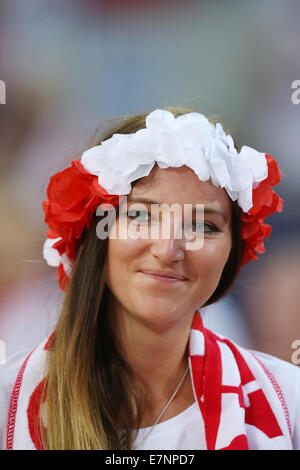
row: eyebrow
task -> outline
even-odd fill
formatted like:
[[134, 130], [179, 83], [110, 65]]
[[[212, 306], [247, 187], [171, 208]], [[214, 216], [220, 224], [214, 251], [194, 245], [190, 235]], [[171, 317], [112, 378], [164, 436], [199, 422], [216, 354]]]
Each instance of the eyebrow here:
[[[225, 223], [226, 223], [228, 219], [227, 218], [224, 213], [215, 209], [207, 207], [208, 206], [204, 205], [204, 213], [207, 214], [212, 214], [217, 215], [222, 217]], [[160, 205], [163, 204], [156, 201], [153, 201], [146, 198], [138, 197], [133, 197], [127, 202], [129, 203], [133, 202], [137, 202], [149, 204], [156, 204]], [[196, 209], [194, 206], [192, 211], [193, 215], [196, 211]]]

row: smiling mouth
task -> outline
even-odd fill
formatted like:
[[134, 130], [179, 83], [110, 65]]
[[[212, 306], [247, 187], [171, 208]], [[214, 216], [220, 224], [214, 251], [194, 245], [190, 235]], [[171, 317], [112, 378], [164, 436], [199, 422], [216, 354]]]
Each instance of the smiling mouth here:
[[153, 279], [154, 280], [167, 283], [174, 283], [183, 282], [187, 280], [186, 278], [180, 279], [173, 277], [165, 275], [160, 275], [143, 271], [139, 271], [143, 274], [148, 277]]

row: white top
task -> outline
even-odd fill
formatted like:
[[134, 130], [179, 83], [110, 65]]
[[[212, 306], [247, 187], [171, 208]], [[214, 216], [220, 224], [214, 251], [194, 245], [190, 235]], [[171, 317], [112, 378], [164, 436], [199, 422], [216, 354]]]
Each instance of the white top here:
[[[140, 429], [134, 444], [134, 448], [137, 450], [149, 450], [153, 449], [160, 450], [174, 450], [178, 449], [183, 450], [204, 449], [202, 445], [205, 441], [205, 436], [202, 417], [197, 403], [195, 402], [185, 410], [176, 416], [170, 419], [156, 425], [149, 434], [150, 427]], [[148, 437], [143, 441], [147, 433], [149, 433]]]
[[[145, 435], [149, 432], [150, 428], [143, 428], [139, 430], [135, 443], [135, 448], [141, 450], [205, 450], [204, 444], [205, 440], [204, 427], [203, 419], [196, 401], [195, 403], [176, 416], [164, 422], [157, 424], [152, 430], [145, 441], [143, 442]], [[283, 393], [287, 406], [291, 423], [293, 438], [293, 446], [294, 450], [300, 450], [300, 368], [280, 359], [264, 353], [252, 351], [270, 371], [276, 379]], [[250, 449], [251, 447], [251, 436], [250, 427], [246, 424], [249, 429], [249, 434], [247, 434]]]
[[[138, 449], [157, 450], [201, 450], [205, 449], [204, 427], [202, 417], [197, 403], [196, 402], [176, 416], [155, 426], [144, 442], [142, 441], [150, 428], [143, 428], [139, 430], [135, 443], [134, 448]], [[253, 351], [274, 376], [282, 390], [289, 412], [290, 419], [293, 437], [293, 448], [300, 451], [300, 368], [289, 363], [264, 353]], [[0, 366], [0, 449], [6, 449], [6, 430], [10, 398], [13, 387], [19, 370], [30, 350], [22, 350], [8, 358], [6, 364]], [[247, 435], [250, 447], [251, 449], [251, 431]]]

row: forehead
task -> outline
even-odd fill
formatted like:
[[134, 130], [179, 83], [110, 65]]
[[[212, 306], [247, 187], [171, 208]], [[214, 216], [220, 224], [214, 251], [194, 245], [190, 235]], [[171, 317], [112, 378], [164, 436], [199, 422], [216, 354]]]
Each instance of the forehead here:
[[139, 197], [148, 198], [155, 202], [173, 204], [173, 203], [186, 204], [205, 204], [211, 208], [222, 209], [228, 216], [231, 212], [231, 200], [225, 189], [216, 187], [210, 180], [204, 181], [199, 180], [198, 176], [188, 166], [175, 167], [177, 168], [170, 167], [165, 169], [155, 166], [147, 177], [142, 178], [133, 188], [128, 198], [128, 202], [133, 198], [135, 199]]

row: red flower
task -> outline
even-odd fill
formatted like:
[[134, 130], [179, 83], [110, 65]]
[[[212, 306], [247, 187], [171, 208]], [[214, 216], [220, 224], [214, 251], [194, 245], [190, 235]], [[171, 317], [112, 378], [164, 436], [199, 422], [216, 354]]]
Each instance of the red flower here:
[[[71, 161], [72, 166], [60, 172], [51, 177], [47, 190], [48, 201], [43, 201], [43, 208], [45, 215], [45, 221], [49, 228], [47, 235], [48, 238], [62, 238], [52, 246], [58, 251], [60, 255], [66, 254], [70, 261], [74, 261], [83, 231], [86, 226], [89, 230], [92, 221], [92, 217], [98, 206], [102, 203], [107, 203], [111, 204], [115, 207], [119, 202], [119, 196], [108, 194], [103, 188], [98, 185], [98, 177], [87, 172], [79, 160]], [[58, 276], [60, 287], [65, 291], [67, 287], [67, 281], [65, 272], [62, 263], [58, 266]]]
[[244, 239], [244, 251], [241, 266], [243, 266], [249, 262], [258, 259], [257, 253], [265, 253], [264, 242], [264, 238], [268, 239], [272, 229], [270, 225], [262, 223], [265, 218], [276, 212], [282, 212], [284, 200], [282, 199], [273, 191], [271, 186], [275, 185], [280, 181], [281, 173], [278, 164], [270, 155], [266, 154], [268, 169], [268, 177], [260, 183], [258, 187], [253, 190], [253, 206], [246, 215], [244, 212], [242, 215], [242, 221], [241, 238]]

